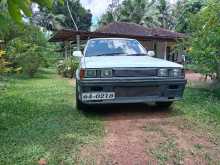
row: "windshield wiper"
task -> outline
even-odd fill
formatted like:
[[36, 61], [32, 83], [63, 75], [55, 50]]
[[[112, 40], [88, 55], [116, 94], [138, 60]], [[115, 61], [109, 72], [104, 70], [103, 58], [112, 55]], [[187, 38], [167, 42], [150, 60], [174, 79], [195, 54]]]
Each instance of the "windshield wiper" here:
[[137, 53], [133, 54], [127, 54], [127, 56], [144, 56], [148, 54], [145, 53]]
[[104, 54], [93, 55], [96, 56], [109, 56], [120, 55], [118, 54], [123, 55], [126, 53], [102, 53]]

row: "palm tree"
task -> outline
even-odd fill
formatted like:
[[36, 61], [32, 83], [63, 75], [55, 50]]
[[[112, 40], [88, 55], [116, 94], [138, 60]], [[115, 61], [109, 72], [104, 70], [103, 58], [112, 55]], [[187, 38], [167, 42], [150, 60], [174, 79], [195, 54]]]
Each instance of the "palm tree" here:
[[157, 16], [159, 14], [156, 10], [155, 6], [154, 5], [155, 1], [143, 0], [124, 0], [121, 6], [120, 15], [120, 21], [123, 21], [134, 22], [138, 24], [143, 24], [148, 27], [150, 27], [158, 25]]
[[173, 20], [171, 12], [171, 7], [168, 1], [166, 0], [158, 0], [156, 3], [156, 9], [157, 9], [159, 13], [159, 17], [158, 18], [160, 23], [160, 27], [168, 29], [172, 29], [173, 25]]
[[65, 18], [65, 16], [61, 14], [59, 14], [55, 15], [55, 14], [42, 11], [40, 11], [33, 13], [33, 14], [30, 20], [33, 24], [40, 25], [38, 26], [44, 27], [48, 30], [58, 30], [63, 29], [62, 23], [63, 25]]
[[174, 27], [174, 23], [175, 19], [173, 18], [172, 11], [172, 7], [168, 1], [166, 0], [125, 0], [114, 10], [117, 11], [117, 16], [114, 16], [112, 12], [109, 10], [101, 17], [100, 24], [106, 24], [115, 21], [120, 21], [133, 22], [139, 24], [141, 24], [147, 27], [160, 27], [168, 29], [173, 29]]

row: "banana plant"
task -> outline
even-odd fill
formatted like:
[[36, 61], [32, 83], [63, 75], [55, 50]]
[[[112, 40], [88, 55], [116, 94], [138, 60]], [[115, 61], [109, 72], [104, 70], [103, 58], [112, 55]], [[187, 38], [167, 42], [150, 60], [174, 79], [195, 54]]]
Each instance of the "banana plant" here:
[[[31, 4], [34, 3], [38, 4], [40, 6], [45, 7], [49, 9], [51, 8], [53, 3], [56, 0], [0, 0], [0, 6], [4, 9], [1, 9], [0, 18], [0, 20], [4, 20], [4, 13], [7, 12], [8, 12], [11, 17], [16, 23], [21, 24], [22, 24], [23, 20], [22, 18], [25, 16], [27, 17], [31, 17], [32, 15]], [[59, 1], [62, 5], [64, 2], [64, 0], [59, 0]]]

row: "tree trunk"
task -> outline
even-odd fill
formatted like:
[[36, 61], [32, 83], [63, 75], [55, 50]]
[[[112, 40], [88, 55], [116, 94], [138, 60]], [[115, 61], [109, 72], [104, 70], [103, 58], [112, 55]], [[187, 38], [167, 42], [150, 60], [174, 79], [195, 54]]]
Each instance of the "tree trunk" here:
[[216, 78], [219, 83], [220, 81], [220, 63], [218, 63], [217, 70], [216, 71], [216, 75], [217, 77]]

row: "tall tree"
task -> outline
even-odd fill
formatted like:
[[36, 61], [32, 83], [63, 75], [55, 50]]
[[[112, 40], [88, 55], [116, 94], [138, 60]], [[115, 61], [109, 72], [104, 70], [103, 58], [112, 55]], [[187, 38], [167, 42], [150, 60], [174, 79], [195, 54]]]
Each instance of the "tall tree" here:
[[107, 12], [110, 12], [113, 19], [114, 20], [116, 21], [118, 18], [118, 13], [119, 15], [118, 10], [119, 4], [119, 0], [111, 0], [111, 3], [109, 5], [107, 10], [109, 11]]
[[202, 7], [206, 4], [206, 0], [178, 0], [175, 7], [173, 11], [173, 18], [175, 18], [175, 30], [179, 32], [188, 33], [192, 32], [192, 30], [190, 24], [190, 17], [195, 14], [199, 12]]
[[168, 29], [172, 29], [173, 27], [173, 23], [174, 25], [173, 21], [171, 8], [170, 3], [166, 0], [157, 0], [156, 3], [156, 8], [158, 11], [159, 12], [158, 19], [160, 23], [160, 27]]
[[[79, 30], [89, 30], [89, 29], [91, 25], [92, 15], [90, 11], [83, 8], [79, 0], [64, 0], [64, 5], [60, 5], [57, 0], [54, 2], [51, 10], [48, 10], [44, 8], [40, 8], [40, 11], [36, 12], [35, 13], [32, 19], [33, 22], [41, 26], [43, 26], [50, 30], [56, 30], [62, 28], [68, 28], [75, 29], [74, 23], [73, 22], [71, 16], [72, 14], [73, 19], [74, 19]], [[67, 1], [68, 1], [69, 7], [71, 14], [69, 13], [67, 5]]]
[[111, 22], [118, 21], [118, 16], [117, 19], [113, 17], [113, 15], [111, 11], [108, 11], [102, 15], [101, 18], [98, 23], [100, 24], [98, 25], [102, 25], [100, 26], [105, 25]]
[[118, 7], [116, 10], [117, 10], [117, 19], [114, 19], [111, 12], [109, 11], [102, 16], [100, 22], [101, 25], [104, 24], [115, 21], [122, 21], [133, 22], [139, 24], [143, 24], [148, 27], [151, 27], [159, 25], [158, 16], [159, 13], [157, 9], [156, 11], [155, 1], [145, 0], [124, 0]]
[[192, 35], [189, 39], [190, 53], [192, 56], [196, 64], [200, 66], [201, 70], [202, 73], [206, 74], [213, 73], [211, 74], [216, 73], [218, 81], [220, 82], [220, 28], [220, 1], [218, 0], [209, 0], [207, 4], [194, 16], [190, 19], [192, 19], [191, 24], [192, 22]]

